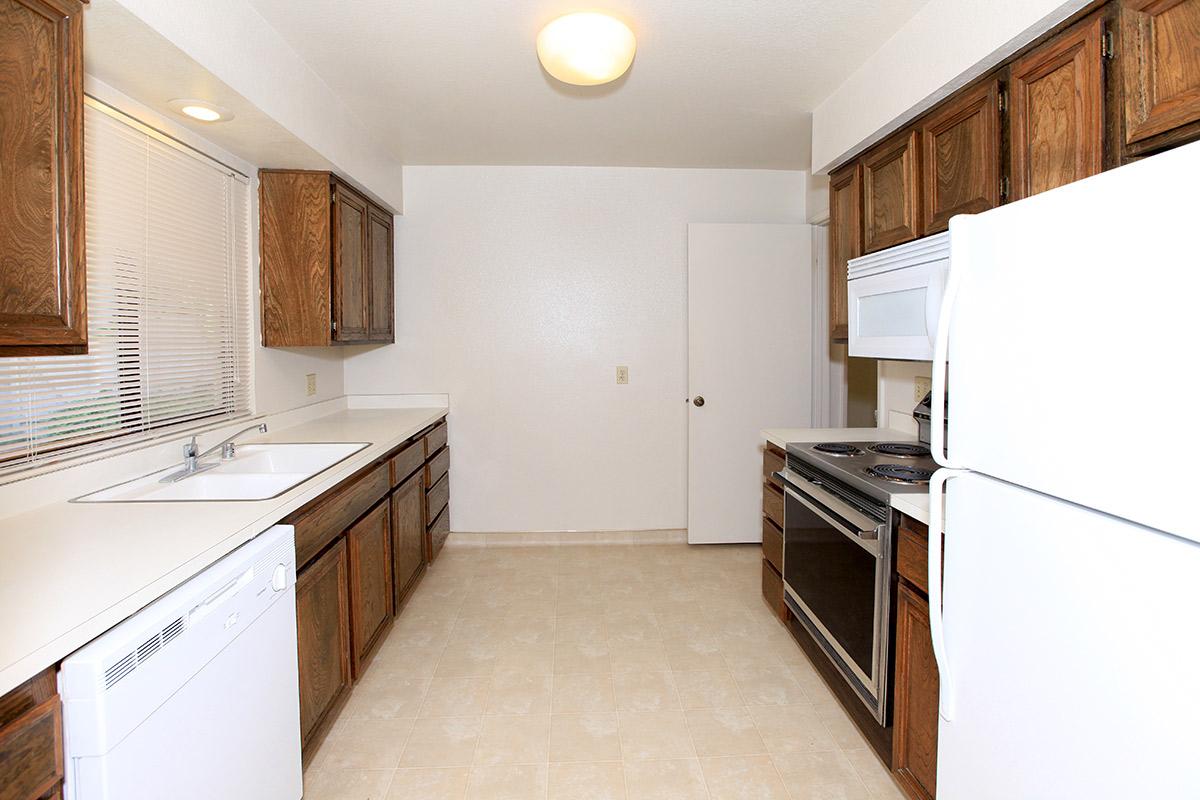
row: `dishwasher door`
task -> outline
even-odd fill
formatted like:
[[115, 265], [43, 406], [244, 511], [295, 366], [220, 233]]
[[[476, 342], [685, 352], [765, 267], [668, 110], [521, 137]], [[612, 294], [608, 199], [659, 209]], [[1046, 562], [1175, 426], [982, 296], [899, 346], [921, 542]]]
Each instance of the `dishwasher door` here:
[[277, 525], [64, 660], [59, 680], [64, 707], [64, 739], [66, 754], [66, 797], [71, 800], [297, 800], [302, 796], [295, 610], [295, 565], [292, 527]]

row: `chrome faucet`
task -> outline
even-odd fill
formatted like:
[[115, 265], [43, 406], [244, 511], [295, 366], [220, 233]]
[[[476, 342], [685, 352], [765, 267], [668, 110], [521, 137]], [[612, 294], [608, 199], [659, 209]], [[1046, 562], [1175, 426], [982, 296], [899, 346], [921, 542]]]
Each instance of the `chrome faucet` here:
[[245, 434], [254, 431], [261, 433], [266, 433], [268, 429], [266, 422], [250, 426], [236, 433], [202, 453], [198, 452], [197, 436], [193, 435], [188, 443], [184, 444], [184, 457], [183, 468], [160, 479], [164, 483], [174, 483], [196, 474], [218, 466], [217, 463], [203, 464], [202, 460], [217, 450], [221, 450], [221, 460], [231, 460], [236, 454], [235, 440]]

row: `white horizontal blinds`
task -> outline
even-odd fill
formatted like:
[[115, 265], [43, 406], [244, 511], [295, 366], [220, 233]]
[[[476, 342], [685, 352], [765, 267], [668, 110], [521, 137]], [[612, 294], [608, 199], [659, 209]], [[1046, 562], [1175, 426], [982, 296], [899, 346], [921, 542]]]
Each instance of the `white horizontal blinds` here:
[[246, 181], [228, 169], [89, 101], [85, 113], [85, 167], [89, 345], [88, 356], [0, 359], [0, 467], [9, 467], [116, 437], [141, 435], [178, 425], [249, 413], [250, 397], [248, 189]]

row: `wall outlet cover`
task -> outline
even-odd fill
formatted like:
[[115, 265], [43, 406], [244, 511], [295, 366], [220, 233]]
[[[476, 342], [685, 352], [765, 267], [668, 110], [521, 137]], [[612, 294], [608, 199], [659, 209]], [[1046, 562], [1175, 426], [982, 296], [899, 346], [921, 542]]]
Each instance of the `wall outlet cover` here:
[[920, 403], [931, 390], [931, 377], [918, 376], [914, 380], [914, 402]]
[[307, 396], [314, 396], [317, 392], [317, 375], [314, 373], [310, 373], [306, 375], [306, 392]]
[[629, 383], [629, 366], [616, 366], [616, 383], [623, 385]]

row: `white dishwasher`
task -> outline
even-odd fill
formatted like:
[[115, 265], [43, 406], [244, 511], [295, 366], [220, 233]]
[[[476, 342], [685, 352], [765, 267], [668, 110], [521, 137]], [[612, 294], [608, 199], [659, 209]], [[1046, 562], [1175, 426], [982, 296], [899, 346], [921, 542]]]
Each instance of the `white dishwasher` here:
[[63, 702], [67, 799], [75, 800], [297, 800], [302, 796], [295, 605], [294, 531], [290, 525], [271, 528], [68, 657], [62, 665], [58, 681]]

